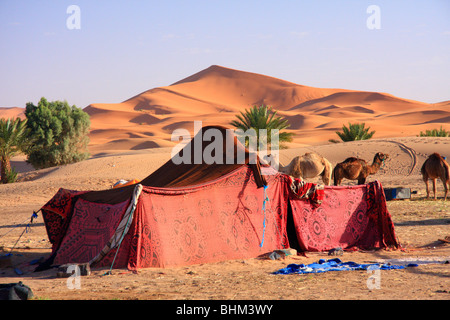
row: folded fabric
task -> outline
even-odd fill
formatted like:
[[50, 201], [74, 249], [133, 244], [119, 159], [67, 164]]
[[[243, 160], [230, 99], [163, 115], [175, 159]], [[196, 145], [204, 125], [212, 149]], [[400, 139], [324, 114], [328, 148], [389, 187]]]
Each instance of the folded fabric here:
[[371, 264], [360, 264], [353, 262], [343, 262], [338, 258], [326, 260], [320, 259], [317, 263], [307, 264], [309, 265], [301, 264], [291, 264], [286, 267], [274, 272], [274, 274], [290, 274], [295, 273], [300, 274], [315, 273], [319, 273], [331, 271], [339, 271], [362, 270], [382, 270], [403, 269], [406, 267], [400, 265], [380, 264], [375, 263]]
[[312, 183], [308, 183], [300, 179], [292, 177], [293, 176], [288, 176], [290, 183], [290, 188], [294, 195], [299, 199], [308, 199], [314, 207], [318, 207], [323, 202], [324, 196], [324, 185], [319, 185]]

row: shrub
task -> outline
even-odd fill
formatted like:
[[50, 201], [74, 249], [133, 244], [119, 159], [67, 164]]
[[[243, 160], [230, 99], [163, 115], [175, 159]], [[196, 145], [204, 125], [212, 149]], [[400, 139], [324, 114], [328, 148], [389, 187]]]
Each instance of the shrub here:
[[[373, 131], [369, 132], [370, 128], [370, 127], [365, 128], [365, 123], [359, 123], [353, 124], [349, 123], [349, 125], [347, 128], [344, 124], [341, 131], [343, 132], [336, 132], [336, 134], [340, 137], [342, 141], [346, 142], [347, 141], [364, 140], [371, 139], [375, 132], [376, 131]], [[335, 143], [339, 141], [337, 141], [332, 139], [328, 140]]]
[[12, 169], [6, 171], [6, 183], [12, 183], [16, 182], [17, 178], [17, 173], [15, 169], [14, 168], [10, 168]]
[[442, 128], [442, 125], [439, 130], [435, 129], [431, 130], [427, 130], [424, 132], [420, 132], [420, 137], [449, 137], [450, 135], [450, 131], [446, 131], [446, 130]]
[[43, 168], [72, 163], [87, 159], [89, 155], [87, 148], [89, 141], [88, 137], [90, 125], [89, 115], [81, 109], [74, 106], [69, 106], [66, 100], [63, 102], [59, 101], [49, 102], [44, 98], [41, 99], [36, 107], [33, 103], [27, 103], [25, 114], [28, 120], [27, 125], [35, 141], [33, 145], [28, 152], [28, 162], [32, 164], [35, 168]]

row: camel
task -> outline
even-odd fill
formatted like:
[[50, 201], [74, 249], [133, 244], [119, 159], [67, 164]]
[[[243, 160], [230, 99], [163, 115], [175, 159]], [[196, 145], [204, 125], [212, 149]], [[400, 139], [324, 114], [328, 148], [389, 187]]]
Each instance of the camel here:
[[429, 190], [428, 179], [432, 179], [433, 185], [434, 199], [437, 200], [436, 189], [436, 181], [439, 177], [443, 183], [445, 191], [444, 200], [446, 202], [449, 187], [450, 183], [450, 170], [449, 165], [441, 155], [437, 153], [434, 153], [428, 157], [424, 163], [421, 169], [421, 173], [426, 186], [427, 198], [429, 200]]
[[313, 152], [309, 152], [301, 156], [294, 157], [288, 165], [284, 166], [278, 162], [278, 171], [291, 176], [295, 178], [304, 179], [313, 178], [320, 175], [324, 184], [329, 185], [331, 184], [332, 168], [332, 164], [325, 158]]
[[377, 173], [379, 169], [386, 159], [388, 159], [388, 155], [379, 152], [374, 155], [373, 163], [370, 166], [365, 160], [354, 157], [349, 157], [344, 161], [336, 165], [333, 172], [334, 180], [334, 184], [337, 186], [341, 184], [343, 178], [351, 180], [358, 180], [358, 185], [365, 184], [365, 183], [368, 176]]

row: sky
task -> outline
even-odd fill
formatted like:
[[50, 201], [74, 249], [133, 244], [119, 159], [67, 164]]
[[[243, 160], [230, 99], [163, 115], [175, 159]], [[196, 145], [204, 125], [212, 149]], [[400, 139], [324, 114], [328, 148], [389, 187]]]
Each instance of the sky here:
[[38, 1], [22, 0], [0, 0], [0, 107], [25, 107], [27, 102], [37, 103], [42, 96], [50, 101], [63, 100], [82, 109], [92, 103], [119, 103], [152, 88], [170, 85], [210, 66], [215, 65], [267, 75], [306, 86], [385, 92], [403, 98], [432, 103], [450, 100], [450, 0], [370, 0], [318, 0], [314, 1], [286, 0], [273, 1], [261, 0], [167, 0], [163, 1], [69, 0]]

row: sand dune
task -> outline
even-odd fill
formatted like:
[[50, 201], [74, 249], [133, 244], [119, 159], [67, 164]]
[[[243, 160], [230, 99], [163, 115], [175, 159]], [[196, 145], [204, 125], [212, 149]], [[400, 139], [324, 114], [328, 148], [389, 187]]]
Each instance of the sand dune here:
[[[291, 147], [305, 144], [312, 145], [327, 143], [329, 139], [337, 138], [335, 132], [350, 122], [364, 122], [375, 131], [378, 138], [416, 136], [422, 131], [447, 125], [450, 118], [450, 103], [446, 101], [438, 104], [430, 104], [396, 97], [387, 93], [367, 92], [343, 89], [315, 88], [297, 84], [268, 76], [226, 68], [215, 65], [168, 86], [150, 89], [121, 103], [107, 105], [101, 104], [93, 104], [84, 109], [92, 116], [91, 146], [97, 149], [107, 140], [105, 129], [111, 135], [107, 146], [115, 149], [127, 147], [123, 140], [115, 142], [125, 131], [137, 135], [140, 140], [143, 134], [158, 147], [165, 140], [169, 146], [172, 130], [183, 128], [193, 133], [193, 121], [202, 121], [204, 125], [216, 124], [228, 126], [239, 112], [254, 105], [266, 104], [271, 106], [290, 121], [290, 131], [296, 135]], [[134, 137], [128, 137], [131, 146], [135, 148], [153, 145], [132, 143]], [[111, 127], [112, 123], [116, 123], [117, 137]]]
[[[450, 101], [432, 104], [396, 97], [387, 93], [359, 91], [344, 89], [310, 87], [259, 74], [241, 71], [214, 65], [168, 86], [153, 88], [119, 103], [110, 104], [94, 103], [83, 109], [91, 116], [90, 148], [92, 153], [111, 151], [152, 148], [173, 146], [177, 143], [171, 140], [172, 132], [177, 129], [185, 129], [194, 134], [194, 121], [202, 121], [203, 125], [223, 125], [229, 127], [229, 123], [239, 112], [256, 105], [265, 104], [271, 106], [290, 121], [290, 131], [296, 135], [290, 147], [302, 145], [320, 145], [337, 138], [335, 131], [340, 131], [342, 126], [350, 123], [363, 122], [376, 132], [373, 138], [379, 138], [417, 136], [422, 131], [438, 128], [442, 126], [447, 127], [450, 120]], [[0, 108], [0, 117], [23, 116], [23, 108]]]
[[20, 117], [21, 119], [25, 118], [25, 113], [24, 115], [25, 108], [14, 107], [8, 108], [1, 108], [0, 106], [0, 118], [6, 118], [4, 119]]

